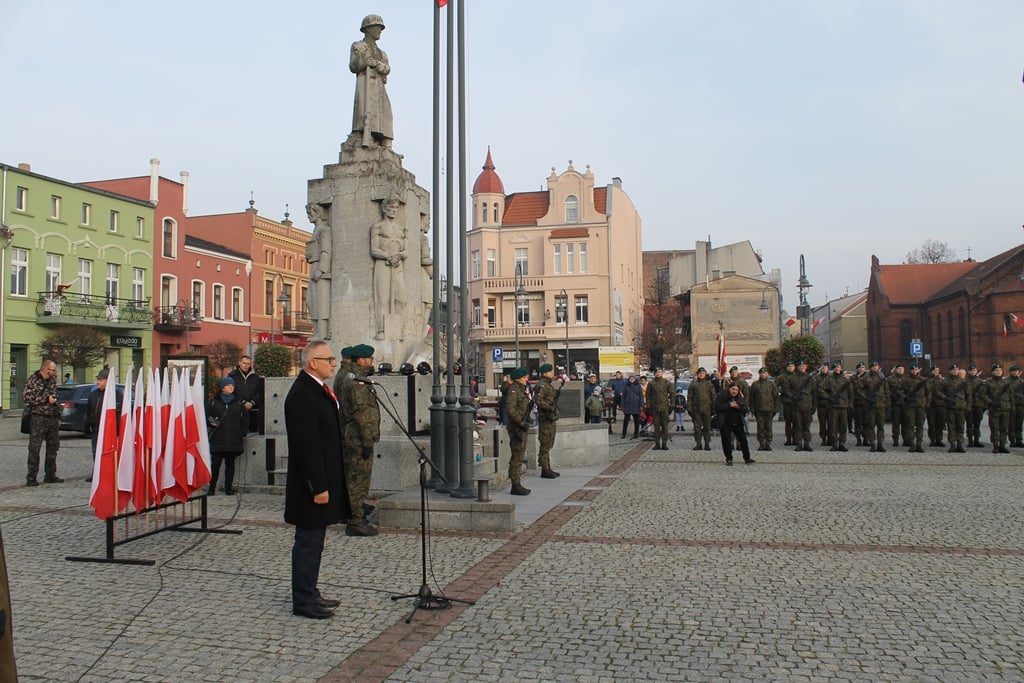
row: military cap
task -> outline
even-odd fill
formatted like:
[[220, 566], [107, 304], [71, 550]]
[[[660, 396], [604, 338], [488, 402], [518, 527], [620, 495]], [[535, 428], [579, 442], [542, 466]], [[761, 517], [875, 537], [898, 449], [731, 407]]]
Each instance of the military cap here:
[[866, 365], [862, 362], [858, 362], [855, 367], [858, 369], [860, 368], [864, 368], [865, 366]]
[[786, 366], [787, 364], [787, 367], [791, 366], [795, 366], [795, 362], [792, 360], [788, 360]]
[[516, 380], [526, 376], [528, 373], [527, 369], [523, 367], [518, 367], [512, 371], [510, 376], [512, 380]]
[[807, 364], [808, 363], [804, 360], [801, 359], [797, 361], [797, 365], [802, 365], [806, 366]]
[[348, 346], [342, 348], [339, 353], [343, 359], [352, 359], [352, 346]]
[[553, 365], [549, 363], [544, 363], [546, 364], [541, 365], [539, 369], [540, 374], [544, 374], [544, 373], [553, 371]]
[[110, 371], [108, 367], [103, 367], [97, 375], [96, 379], [108, 379]]
[[730, 372], [737, 372], [739, 371], [737, 366], [732, 366], [729, 371]]
[[901, 368], [905, 367], [902, 362], [897, 362], [895, 366], [894, 365], [894, 369], [897, 368]]
[[915, 362], [913, 363], [911, 363], [909, 367], [911, 370], [914, 369], [918, 369], [919, 367], [917, 363]]
[[936, 365], [932, 365], [930, 369], [931, 372], [941, 372], [941, 371], [940, 367]]
[[879, 366], [879, 362], [876, 360], [871, 360], [869, 364], [870, 367], [877, 367]]
[[760, 375], [760, 373], [768, 373], [768, 372], [767, 368], [763, 367], [760, 367], [758, 371]]
[[1002, 366], [998, 363], [996, 363], [991, 366], [991, 370], [994, 371], [998, 369], [1002, 369]]
[[970, 363], [967, 367], [968, 370], [976, 370], [977, 368], [976, 364], [972, 363]]
[[959, 369], [957, 364], [954, 363], [950, 365], [949, 369], [950, 371], [957, 370]]
[[832, 362], [831, 367], [833, 368], [837, 368], [842, 366], [842, 362], [838, 360]]
[[699, 375], [699, 373], [705, 373], [707, 372], [705, 368], [703, 367], [699, 367], [697, 371]]
[[352, 359], [365, 358], [371, 358], [374, 354], [374, 347], [367, 344], [360, 344], [350, 347], [350, 355]]
[[1012, 365], [1009, 367], [1009, 371], [1011, 371], [1011, 372], [1020, 370], [1020, 367], [1016, 365]]

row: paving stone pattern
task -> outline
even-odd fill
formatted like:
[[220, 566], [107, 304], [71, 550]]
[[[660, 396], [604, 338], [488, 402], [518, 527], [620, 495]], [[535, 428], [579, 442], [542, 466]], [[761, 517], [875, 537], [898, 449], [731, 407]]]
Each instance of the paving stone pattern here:
[[[566, 487], [560, 503], [508, 534], [436, 532], [430, 536], [430, 587], [477, 604], [417, 612], [406, 625], [412, 602], [390, 596], [416, 592], [421, 582], [419, 534], [386, 528], [377, 538], [347, 538], [340, 528], [329, 531], [320, 588], [343, 602], [334, 619], [319, 622], [291, 616], [289, 595], [291, 528], [281, 522], [282, 498], [256, 493], [210, 498], [211, 525], [243, 530], [241, 536], [166, 532], [118, 548], [117, 556], [156, 560], [153, 567], [66, 562], [65, 555], [101, 556], [104, 528], [87, 507], [88, 440], [65, 437], [58, 462], [65, 484], [24, 488], [25, 443], [13, 418], [0, 423], [0, 521], [8, 560], [17, 661], [21, 681], [584, 681], [1024, 681], [1024, 486], [1024, 455], [950, 454], [935, 448], [924, 454], [777, 450], [755, 453], [757, 465], [725, 467], [720, 451], [689, 451], [693, 439], [676, 435], [667, 451], [649, 451], [651, 442], [611, 440], [614, 461], [598, 475]], [[558, 487], [560, 482], [528, 477], [528, 487]]]

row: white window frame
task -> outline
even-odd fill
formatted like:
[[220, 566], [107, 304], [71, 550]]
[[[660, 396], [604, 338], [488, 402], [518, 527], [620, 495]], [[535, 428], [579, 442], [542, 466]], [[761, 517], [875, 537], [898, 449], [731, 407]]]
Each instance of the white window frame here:
[[[170, 259], [177, 259], [177, 223], [173, 218], [165, 217], [161, 224], [160, 247], [160, 253], [162, 257]], [[167, 249], [168, 243], [168, 237], [170, 240], [170, 254]]]
[[160, 307], [168, 307], [176, 305], [178, 300], [177, 285], [177, 276], [165, 273], [161, 275], [160, 282]]
[[242, 288], [238, 287], [232, 287], [232, 313], [231, 320], [238, 322], [244, 322], [244, 292]]
[[132, 267], [132, 291], [131, 300], [138, 302], [144, 301], [145, 273], [145, 269], [136, 267]]
[[120, 264], [112, 263], [107, 263], [107, 274], [105, 286], [105, 295], [108, 305], [114, 305], [119, 296]]
[[27, 212], [28, 199], [29, 191], [27, 187], [17, 186], [15, 194], [15, 203], [14, 210], [22, 212]]
[[516, 301], [515, 307], [516, 309], [516, 323], [520, 325], [527, 326], [530, 324], [530, 299], [523, 299], [520, 301]]
[[562, 266], [562, 251], [560, 242], [552, 245], [553, 249], [552, 272], [555, 274], [560, 274]]
[[496, 276], [496, 249], [487, 249], [487, 277], [492, 278]]
[[14, 247], [11, 252], [11, 268], [10, 291], [11, 296], [27, 297], [28, 268], [29, 264], [29, 251], [26, 249]]
[[213, 316], [215, 320], [225, 320], [225, 286], [220, 283], [213, 283], [213, 297], [212, 302]]
[[206, 313], [205, 306], [205, 283], [203, 280], [193, 279], [190, 286], [190, 293], [193, 310], [195, 310], [200, 318], [204, 317]]
[[61, 208], [62, 198], [58, 195], [51, 195], [50, 202], [50, 219], [59, 220], [61, 216]]
[[110, 210], [109, 228], [109, 232], [114, 233], [118, 232], [119, 222], [119, 211], [115, 210]]
[[56, 293], [58, 287], [61, 283], [62, 257], [60, 254], [46, 253], [45, 291], [53, 293]]
[[90, 203], [83, 202], [82, 205], [81, 226], [89, 226], [91, 222], [91, 211], [92, 207]]
[[565, 210], [565, 222], [573, 224], [579, 223], [579, 199], [574, 195], [568, 195], [565, 200], [564, 204]]
[[577, 323], [589, 323], [589, 304], [588, 295], [583, 295], [576, 295], [574, 299], [575, 319]]
[[475, 327], [481, 327], [481, 305], [479, 299], [474, 299], [472, 303], [472, 318], [471, 325]]
[[575, 272], [575, 261], [574, 244], [570, 242], [566, 244], [566, 273], [571, 274]]
[[145, 218], [141, 216], [136, 216], [136, 232], [135, 237], [141, 239], [145, 237]]
[[521, 269], [521, 273], [524, 277], [529, 275], [529, 248], [515, 248], [515, 266], [519, 266]]
[[587, 273], [588, 269], [587, 242], [579, 242], [579, 273]]
[[91, 294], [93, 267], [93, 260], [79, 258], [78, 261], [78, 271], [77, 290], [79, 294], [83, 296], [83, 300]]
[[471, 253], [471, 277], [474, 279], [479, 279], [481, 270], [481, 255], [479, 250], [473, 250]]

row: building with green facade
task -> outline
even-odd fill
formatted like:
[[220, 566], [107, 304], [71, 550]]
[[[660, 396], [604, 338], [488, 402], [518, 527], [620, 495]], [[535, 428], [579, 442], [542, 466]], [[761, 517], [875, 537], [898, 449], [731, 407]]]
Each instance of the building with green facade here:
[[[0, 190], [0, 281], [4, 288], [0, 303], [0, 350], [3, 370], [9, 381], [0, 382], [0, 408], [21, 409], [23, 384], [44, 358], [53, 357], [61, 377], [71, 372], [73, 382], [91, 382], [104, 364], [116, 369], [121, 383], [129, 366], [148, 367], [152, 362], [153, 204], [136, 199], [34, 173], [26, 165], [12, 166], [0, 164], [2, 179]], [[88, 327], [102, 335], [102, 358], [89, 367], [74, 367], [67, 362], [69, 345], [60, 349], [41, 343], [56, 331], [72, 339]]]

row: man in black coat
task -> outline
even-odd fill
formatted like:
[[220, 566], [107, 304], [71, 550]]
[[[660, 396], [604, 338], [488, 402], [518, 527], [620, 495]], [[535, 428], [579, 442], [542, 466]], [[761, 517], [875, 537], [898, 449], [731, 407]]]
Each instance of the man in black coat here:
[[294, 615], [324, 620], [334, 615], [329, 609], [339, 605], [339, 601], [321, 596], [317, 585], [327, 526], [349, 518], [351, 513], [342, 460], [342, 440], [337, 398], [326, 381], [334, 374], [337, 361], [327, 343], [313, 340], [302, 351], [302, 369], [285, 399], [284, 410], [288, 444], [288, 463], [284, 520], [296, 526], [292, 553], [292, 597]]
[[237, 367], [229, 374], [235, 384], [235, 394], [248, 414], [248, 428], [250, 432], [263, 433], [263, 416], [262, 405], [264, 398], [264, 381], [262, 376], [253, 369], [251, 356], [244, 355], [239, 359]]
[[733, 446], [731, 437], [735, 437], [737, 443], [740, 447], [746, 464], [752, 464], [756, 461], [751, 458], [749, 447], [745, 431], [746, 423], [745, 415], [747, 406], [739, 384], [733, 383], [717, 395], [714, 404], [723, 448], [727, 465], [733, 465]]

